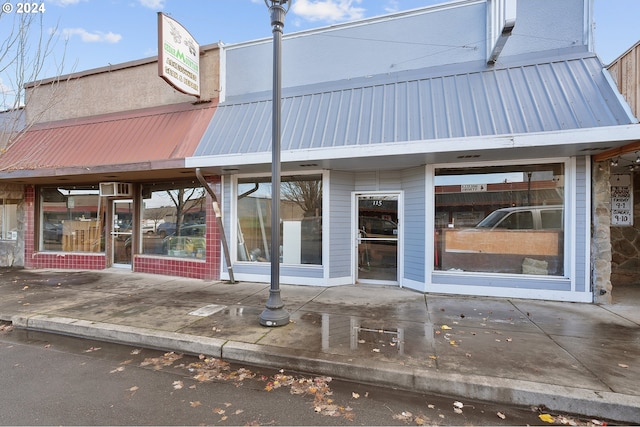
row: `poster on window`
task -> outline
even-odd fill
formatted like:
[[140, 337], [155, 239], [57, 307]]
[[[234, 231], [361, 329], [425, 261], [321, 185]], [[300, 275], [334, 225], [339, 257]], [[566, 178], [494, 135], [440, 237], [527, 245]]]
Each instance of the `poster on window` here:
[[616, 226], [633, 226], [633, 192], [631, 175], [627, 174], [618, 174], [616, 175], [612, 175], [610, 180], [611, 188], [611, 225]]

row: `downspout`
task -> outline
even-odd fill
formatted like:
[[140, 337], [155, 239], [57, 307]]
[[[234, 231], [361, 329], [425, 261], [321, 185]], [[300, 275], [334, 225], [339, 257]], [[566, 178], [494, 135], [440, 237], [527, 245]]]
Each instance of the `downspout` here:
[[207, 182], [201, 173], [200, 168], [196, 168], [195, 172], [198, 180], [206, 190], [212, 198], [213, 208], [216, 217], [217, 223], [221, 233], [223, 248], [226, 264], [228, 271], [231, 283], [235, 283], [233, 272], [233, 268], [231, 262], [228, 244], [225, 236], [221, 213], [216, 195]]

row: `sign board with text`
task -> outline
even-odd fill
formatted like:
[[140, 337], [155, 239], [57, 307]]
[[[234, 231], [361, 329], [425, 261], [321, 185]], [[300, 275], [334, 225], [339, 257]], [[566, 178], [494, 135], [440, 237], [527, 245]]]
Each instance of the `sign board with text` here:
[[610, 181], [611, 187], [611, 226], [633, 226], [633, 191], [631, 175], [623, 174], [621, 175], [612, 175]]
[[200, 97], [200, 48], [198, 44], [188, 31], [179, 23], [165, 14], [158, 12], [158, 75], [176, 89], [186, 94]]

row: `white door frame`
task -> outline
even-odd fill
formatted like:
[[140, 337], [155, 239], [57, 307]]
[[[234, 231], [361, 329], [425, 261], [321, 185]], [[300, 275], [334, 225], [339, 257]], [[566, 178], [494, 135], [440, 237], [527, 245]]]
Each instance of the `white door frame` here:
[[[403, 191], [399, 190], [390, 190], [388, 191], [356, 191], [352, 192], [352, 203], [351, 231], [352, 251], [351, 274], [353, 283], [379, 284], [386, 285], [397, 285], [402, 287], [402, 277], [404, 256], [403, 251], [403, 232], [404, 214]], [[393, 196], [397, 197], [397, 211], [398, 223], [397, 246], [397, 273], [395, 281], [366, 279], [364, 280], [358, 279], [358, 268], [359, 262], [358, 243], [359, 245], [358, 237], [359, 209], [358, 202], [359, 196], [376, 196], [374, 195], [387, 196]]]
[[[111, 199], [110, 202], [112, 204], [111, 215], [111, 263], [113, 267], [133, 269], [133, 231], [134, 226], [133, 221], [131, 230], [127, 232], [120, 232], [115, 228], [117, 217], [116, 203], [130, 203], [133, 209], [134, 203], [133, 199]], [[132, 237], [131, 245], [130, 258], [131, 258], [129, 263], [115, 263], [115, 241], [117, 236], [128, 236]], [[136, 214], [133, 214], [133, 218], [135, 218]]]

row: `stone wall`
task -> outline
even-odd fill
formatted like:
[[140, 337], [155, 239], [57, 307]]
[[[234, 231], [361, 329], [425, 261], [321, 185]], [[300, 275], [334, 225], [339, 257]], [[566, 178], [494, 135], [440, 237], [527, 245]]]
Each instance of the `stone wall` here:
[[633, 213], [634, 217], [633, 222], [633, 226], [617, 227], [611, 227], [611, 239], [612, 251], [611, 270], [612, 268], [611, 280], [613, 287], [619, 286], [634, 285], [640, 286], [640, 174], [633, 172], [633, 196], [634, 206]]
[[592, 283], [594, 295], [594, 302], [607, 304], [611, 302], [611, 292], [612, 288], [611, 277], [611, 262], [612, 256], [610, 234], [610, 206], [611, 202], [610, 179], [610, 167], [608, 161], [599, 163], [593, 163], [592, 172], [592, 224], [591, 247]]

